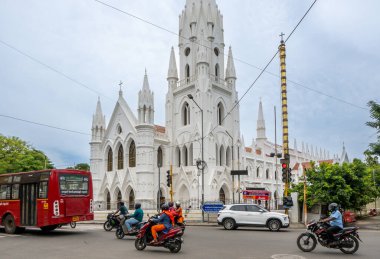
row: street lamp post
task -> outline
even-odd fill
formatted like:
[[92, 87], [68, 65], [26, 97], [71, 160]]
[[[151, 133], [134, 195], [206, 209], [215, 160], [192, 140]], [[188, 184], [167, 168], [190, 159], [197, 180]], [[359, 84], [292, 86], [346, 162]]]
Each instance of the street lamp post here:
[[158, 166], [158, 188], [157, 203], [157, 210], [159, 213], [160, 209], [161, 196], [160, 183], [160, 170], [161, 166], [162, 166], [160, 161], [159, 160], [157, 164]]
[[[232, 170], [234, 170], [234, 152], [233, 152], [234, 150], [233, 137], [229, 134], [227, 130], [225, 131], [231, 139], [232, 141]], [[235, 203], [235, 188], [234, 177], [236, 176], [232, 175], [233, 190], [232, 195], [233, 193], [233, 203]]]
[[[203, 127], [203, 110], [194, 99], [194, 98], [191, 94], [187, 94], [188, 98], [192, 100], [197, 106], [201, 112], [201, 144], [202, 160], [200, 164], [202, 172], [202, 207], [204, 203], [204, 169], [205, 165], [204, 160], [204, 146]], [[204, 212], [202, 209], [202, 222], [204, 222]]]

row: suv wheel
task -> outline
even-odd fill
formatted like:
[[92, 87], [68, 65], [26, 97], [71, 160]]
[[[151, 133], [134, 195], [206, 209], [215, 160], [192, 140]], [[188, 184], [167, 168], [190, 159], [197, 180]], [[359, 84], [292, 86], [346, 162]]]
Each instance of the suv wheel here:
[[281, 223], [280, 221], [276, 219], [273, 219], [268, 222], [268, 227], [270, 231], [279, 231], [281, 227]]
[[233, 219], [227, 218], [229, 219], [225, 219], [223, 223], [224, 228], [227, 230], [232, 230], [236, 227], [235, 225], [235, 221]]

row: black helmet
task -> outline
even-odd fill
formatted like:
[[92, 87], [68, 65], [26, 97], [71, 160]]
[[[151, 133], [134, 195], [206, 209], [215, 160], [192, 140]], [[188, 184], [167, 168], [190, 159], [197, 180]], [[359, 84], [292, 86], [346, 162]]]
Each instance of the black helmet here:
[[169, 207], [173, 207], [174, 203], [170, 201], [168, 204]]
[[164, 211], [165, 210], [169, 210], [169, 208], [168, 204], [165, 203], [161, 205], [161, 209]]
[[336, 203], [330, 203], [328, 206], [328, 210], [333, 212], [334, 211], [338, 209], [338, 204]]
[[119, 202], [120, 207], [121, 206], [124, 206], [124, 202]]
[[141, 208], [141, 204], [140, 203], [136, 203], [134, 207], [136, 209], [137, 209]]

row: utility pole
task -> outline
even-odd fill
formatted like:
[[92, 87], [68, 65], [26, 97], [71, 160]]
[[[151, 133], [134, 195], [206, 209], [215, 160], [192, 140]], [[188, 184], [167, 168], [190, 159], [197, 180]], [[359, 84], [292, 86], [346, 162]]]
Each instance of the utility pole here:
[[303, 204], [304, 216], [304, 221], [306, 227], [307, 224], [307, 205], [306, 200], [307, 196], [306, 191], [307, 193], [306, 175], [306, 170], [303, 170], [304, 184], [304, 200]]
[[275, 168], [276, 184], [276, 188], [277, 196], [275, 197], [276, 201], [276, 210], [278, 210], [278, 177], [279, 177], [277, 169], [277, 157], [278, 159], [277, 152], [277, 134], [276, 117], [276, 106], [274, 106], [274, 117], [275, 135]]
[[[280, 33], [281, 41], [279, 48], [280, 56], [281, 78], [281, 89], [282, 111], [282, 115], [283, 137], [283, 149], [284, 159], [287, 160], [287, 167], [290, 174], [290, 166], [289, 168], [290, 160], [289, 162], [290, 157], [289, 153], [288, 126], [288, 115], [287, 100], [286, 65], [285, 59], [286, 57], [286, 52], [285, 43], [283, 39], [284, 33]], [[289, 181], [289, 177], [286, 177], [284, 192], [284, 197], [288, 197]], [[288, 214], [288, 208], [285, 209], [285, 214]]]

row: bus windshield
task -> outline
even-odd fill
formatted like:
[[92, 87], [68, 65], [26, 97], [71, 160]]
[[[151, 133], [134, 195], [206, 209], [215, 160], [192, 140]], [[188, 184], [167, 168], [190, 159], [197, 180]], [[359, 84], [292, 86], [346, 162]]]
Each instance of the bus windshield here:
[[59, 178], [60, 182], [60, 191], [61, 195], [87, 195], [88, 193], [88, 180], [89, 182], [88, 176], [73, 174], [60, 174]]

